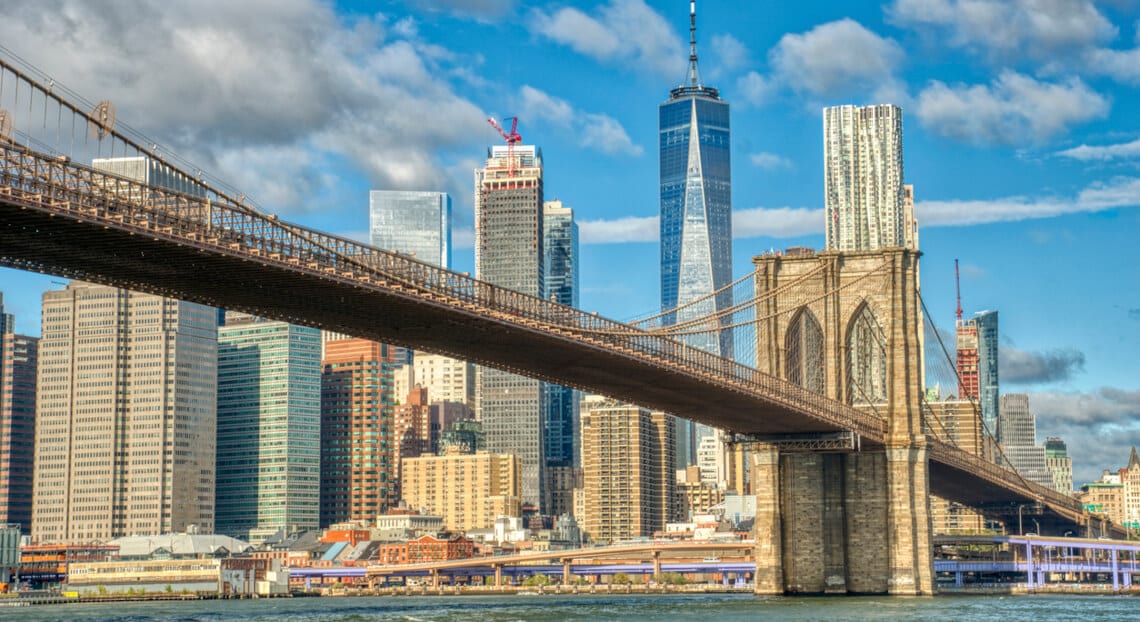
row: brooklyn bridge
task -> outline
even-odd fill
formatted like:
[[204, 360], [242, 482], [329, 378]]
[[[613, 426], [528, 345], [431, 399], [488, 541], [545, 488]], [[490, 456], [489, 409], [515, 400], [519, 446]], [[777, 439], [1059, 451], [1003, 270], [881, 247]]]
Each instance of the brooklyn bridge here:
[[[132, 131], [116, 129], [111, 107], [84, 101], [10, 61], [0, 60], [1, 89], [16, 91], [14, 111], [0, 111], [0, 265], [152, 293], [438, 353], [623, 400], [726, 430], [746, 448], [758, 507], [755, 530], [758, 592], [932, 593], [931, 493], [1004, 521], [1030, 507], [1043, 532], [1082, 532], [1090, 521], [1073, 498], [1030, 482], [998, 462], [976, 433], [966, 439], [926, 402], [924, 373], [927, 342], [918, 278], [920, 253], [901, 248], [859, 253], [832, 252], [758, 256], [746, 281], [753, 291], [725, 313], [665, 327], [653, 322], [625, 323], [498, 287], [394, 253], [287, 222], [254, 208], [236, 191], [224, 189]], [[687, 345], [687, 334], [740, 330], [747, 323], [756, 362], [746, 365]], [[164, 176], [148, 184], [98, 164], [103, 159], [138, 157]]]

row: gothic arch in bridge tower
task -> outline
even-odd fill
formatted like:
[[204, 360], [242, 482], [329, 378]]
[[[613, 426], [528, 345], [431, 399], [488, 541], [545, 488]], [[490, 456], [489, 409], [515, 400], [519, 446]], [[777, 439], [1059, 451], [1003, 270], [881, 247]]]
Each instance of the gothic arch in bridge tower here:
[[882, 404], [887, 401], [887, 347], [886, 337], [882, 325], [865, 299], [856, 308], [847, 326], [846, 353], [846, 371], [847, 403], [855, 405]]
[[800, 308], [793, 316], [786, 329], [785, 342], [786, 364], [786, 379], [815, 393], [825, 394], [824, 333], [814, 313], [806, 306]]

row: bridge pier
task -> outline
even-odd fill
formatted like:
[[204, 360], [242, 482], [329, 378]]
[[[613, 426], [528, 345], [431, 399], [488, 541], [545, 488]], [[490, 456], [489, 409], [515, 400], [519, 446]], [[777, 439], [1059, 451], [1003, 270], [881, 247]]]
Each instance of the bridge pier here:
[[882, 594], [915, 595], [933, 593], [933, 572], [928, 502], [925, 492], [925, 450], [910, 448], [840, 454], [780, 453], [776, 444], [756, 444], [752, 450], [752, 482], [757, 504], [754, 534], [757, 567], [754, 584], [756, 594]]

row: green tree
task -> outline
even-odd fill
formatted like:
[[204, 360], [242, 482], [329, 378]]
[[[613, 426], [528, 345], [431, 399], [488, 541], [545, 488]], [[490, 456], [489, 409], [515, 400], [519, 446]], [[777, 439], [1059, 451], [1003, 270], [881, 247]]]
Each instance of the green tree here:
[[629, 585], [633, 583], [632, 579], [625, 573], [619, 572], [614, 574], [611, 580], [611, 583], [621, 585]]

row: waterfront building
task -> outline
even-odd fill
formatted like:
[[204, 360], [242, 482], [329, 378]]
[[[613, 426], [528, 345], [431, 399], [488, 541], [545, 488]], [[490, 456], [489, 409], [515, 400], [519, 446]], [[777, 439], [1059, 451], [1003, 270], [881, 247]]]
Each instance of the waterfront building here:
[[182, 532], [195, 527], [206, 534], [214, 530], [217, 351], [216, 311], [210, 307], [100, 285], [72, 282], [63, 290], [44, 292], [37, 381], [32, 536], [40, 543], [105, 541], [125, 535]]
[[902, 110], [897, 105], [884, 104], [867, 106], [842, 105], [824, 108], [825, 233], [827, 250], [854, 251], [899, 247], [917, 248], [917, 226], [913, 214], [913, 187], [904, 186]]
[[2, 293], [0, 293], [0, 525], [17, 524], [23, 534], [30, 534], [33, 502], [33, 488], [36, 386], [39, 338], [15, 334], [15, 317], [4, 313]]
[[957, 371], [960, 379], [959, 394], [960, 399], [971, 399], [978, 403], [987, 434], [999, 442], [1003, 440], [998, 423], [999, 407], [998, 338], [998, 311], [981, 311], [973, 318], [956, 320]]
[[[732, 306], [732, 291], [726, 287], [732, 282], [731, 130], [729, 104], [721, 98], [717, 89], [703, 84], [699, 72], [695, 34], [696, 24], [695, 7], [691, 5], [689, 69], [686, 82], [670, 90], [669, 99], [659, 105], [659, 174], [661, 305], [665, 324], [712, 316], [715, 312]], [[698, 439], [712, 433], [711, 427], [678, 420], [675, 455], [676, 467], [682, 468], [695, 462]], [[727, 330], [681, 337], [687, 344], [727, 358], [733, 358], [733, 334]], [[722, 326], [729, 324], [729, 317], [721, 319]]]
[[370, 242], [372, 246], [407, 254], [420, 261], [446, 269], [451, 268], [451, 234], [452, 202], [450, 196], [445, 192], [374, 190], [369, 193]]
[[583, 489], [585, 508], [579, 522], [592, 541], [602, 543], [652, 535], [664, 527], [669, 518], [675, 482], [670, 476], [673, 463], [673, 417], [663, 413], [652, 413], [644, 408], [598, 396], [587, 396], [582, 401], [582, 453]]
[[702, 483], [715, 488], [727, 489], [729, 464], [726, 453], [724, 433], [717, 429], [713, 435], [704, 437], [700, 441], [697, 451], [697, 465]]
[[[545, 202], [543, 206], [544, 256], [543, 267], [544, 271], [545, 299], [575, 308], [579, 307], [579, 263], [578, 226], [574, 219], [574, 212], [559, 200]], [[545, 416], [545, 454], [548, 468], [574, 466], [578, 464], [579, 448], [577, 444], [579, 421], [579, 392], [571, 388], [551, 384], [547, 386], [548, 396], [548, 407]], [[551, 515], [558, 516], [561, 512], [553, 511]]]
[[[1050, 437], [1046, 441], [1044, 448], [1045, 452], [1046, 467], [1052, 478], [1053, 488], [1062, 493], [1068, 495], [1073, 494], [1073, 472], [1072, 459], [1067, 453], [1067, 446], [1061, 438]], [[1137, 468], [1137, 473], [1140, 474], [1140, 468]]]
[[320, 513], [321, 385], [320, 330], [228, 311], [225, 325], [218, 330], [217, 532], [259, 543], [279, 530], [292, 531], [318, 528]]
[[1117, 473], [1110, 474], [1107, 470], [1101, 480], [1083, 485], [1080, 492], [1077, 496], [1086, 511], [1118, 524], [1124, 524], [1125, 488]]
[[[475, 171], [475, 259], [476, 278], [494, 285], [536, 297], [544, 296], [543, 164], [541, 150], [532, 145], [517, 145], [510, 149], [506, 146], [496, 146], [489, 149], [485, 167]], [[545, 383], [501, 370], [480, 367], [477, 371], [477, 418], [482, 422], [489, 451], [494, 454], [510, 453], [519, 457], [522, 470], [522, 497], [541, 511], [549, 504], [546, 488], [545, 423], [543, 419], [548, 410], [548, 397]]]
[[1053, 488], [1053, 478], [1046, 466], [1045, 448], [1036, 444], [1036, 432], [1035, 417], [1030, 410], [1028, 394], [1007, 394], [1001, 396], [998, 428], [1001, 432], [1001, 440], [1000, 444], [1004, 458], [1021, 476], [1028, 480], [1050, 488]]
[[395, 497], [397, 481], [393, 458], [394, 400], [392, 389], [392, 353], [388, 345], [364, 339], [349, 339], [329, 342], [326, 347], [321, 380], [320, 523], [322, 527], [348, 521], [370, 521], [385, 511]]
[[1140, 530], [1140, 458], [1134, 446], [1131, 451], [1127, 467], [1121, 470], [1121, 482], [1123, 486], [1123, 503], [1121, 521], [1127, 528], [1134, 530]]
[[466, 455], [450, 448], [443, 456], [424, 456], [405, 460], [402, 466], [401, 485], [403, 500], [409, 507], [426, 509], [430, 514], [442, 516], [444, 529], [464, 531], [492, 527], [497, 516], [520, 517], [522, 472], [519, 459], [514, 454], [495, 454], [484, 452]]

